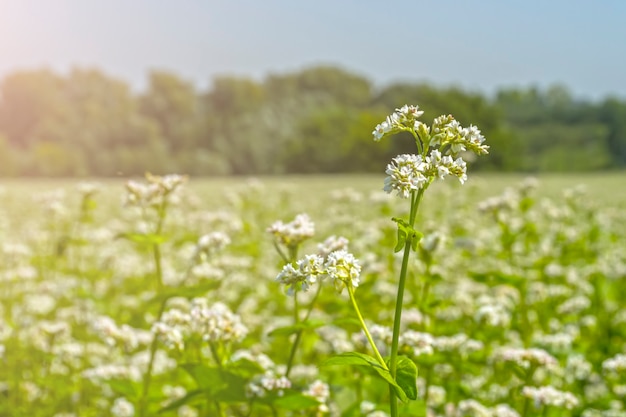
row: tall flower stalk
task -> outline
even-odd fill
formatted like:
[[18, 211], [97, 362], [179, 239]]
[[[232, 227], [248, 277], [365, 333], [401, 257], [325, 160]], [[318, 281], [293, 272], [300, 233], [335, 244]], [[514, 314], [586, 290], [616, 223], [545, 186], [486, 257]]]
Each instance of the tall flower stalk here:
[[[467, 179], [466, 171], [467, 166], [460, 154], [469, 151], [479, 155], [488, 154], [488, 146], [484, 144], [484, 138], [478, 128], [472, 125], [467, 128], [462, 127], [450, 114], [436, 117], [430, 127], [418, 119], [425, 113], [417, 106], [406, 105], [398, 109], [375, 128], [373, 132], [374, 140], [379, 141], [384, 138], [400, 132], [409, 132], [414, 138], [417, 149], [417, 154], [405, 154], [397, 156], [387, 165], [384, 189], [388, 194], [394, 192], [400, 197], [410, 200], [409, 220], [398, 218], [391, 219], [398, 224], [398, 241], [395, 252], [403, 251], [403, 255], [396, 298], [392, 340], [389, 362], [389, 370], [393, 380], [397, 380], [398, 366], [398, 345], [405, 287], [411, 250], [417, 250], [417, 245], [422, 236], [414, 227], [419, 207], [425, 192], [435, 179], [443, 179], [448, 176], [456, 176], [462, 185]], [[398, 417], [397, 389], [390, 383], [390, 412], [392, 417]]]

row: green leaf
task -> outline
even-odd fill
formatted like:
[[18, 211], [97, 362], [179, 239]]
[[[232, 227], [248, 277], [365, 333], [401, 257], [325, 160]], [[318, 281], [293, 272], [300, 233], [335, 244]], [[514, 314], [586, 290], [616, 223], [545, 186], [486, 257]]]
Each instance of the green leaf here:
[[321, 366], [351, 365], [356, 366], [365, 366], [375, 371], [376, 374], [386, 382], [394, 387], [399, 399], [404, 402], [408, 401], [408, 398], [404, 391], [392, 377], [388, 369], [386, 369], [374, 358], [368, 355], [356, 352], [346, 352], [332, 357], [323, 362]]
[[194, 390], [189, 392], [183, 397], [176, 400], [159, 410], [159, 414], [175, 410], [184, 405], [189, 404], [200, 402], [199, 399], [203, 402], [204, 400], [202, 396], [203, 392], [202, 390]]
[[302, 322], [295, 325], [285, 326], [277, 328], [268, 333], [268, 336], [289, 336], [297, 333], [301, 331], [312, 330], [323, 326], [329, 324], [325, 321], [319, 320], [308, 320], [303, 322]]
[[148, 246], [161, 244], [167, 241], [168, 239], [167, 237], [159, 234], [153, 234], [131, 233], [122, 233], [118, 235], [118, 238], [123, 238], [140, 245], [144, 245]]
[[405, 247], [407, 240], [409, 240], [413, 251], [417, 251], [419, 242], [424, 235], [420, 232], [416, 231], [408, 222], [400, 218], [394, 217], [391, 219], [397, 224], [398, 228], [397, 243], [394, 249], [395, 252], [399, 252]]
[[185, 364], [180, 366], [195, 380], [199, 387], [207, 397], [222, 402], [241, 402], [247, 400], [245, 389], [248, 379], [226, 370], [207, 366], [202, 364]]
[[245, 358], [241, 358], [234, 362], [228, 364], [228, 371], [239, 376], [246, 378], [251, 378], [256, 375], [264, 373], [265, 369], [260, 365], [256, 362]]
[[408, 417], [426, 417], [426, 406], [425, 402], [421, 399], [415, 401], [411, 401], [403, 406], [399, 409], [400, 415]]
[[414, 362], [406, 356], [399, 356], [397, 359], [397, 370], [396, 381], [409, 399], [414, 400], [417, 398], [417, 386], [416, 384], [418, 371]]
[[394, 249], [394, 252], [400, 252], [404, 247], [406, 243], [407, 235], [405, 230], [404, 230], [400, 227], [398, 227], [397, 236], [397, 243]]
[[175, 297], [193, 298], [206, 295], [207, 292], [219, 288], [221, 285], [222, 281], [216, 280], [204, 281], [199, 284], [193, 286], [173, 287], [167, 288], [162, 291], [150, 300], [153, 302], [159, 302]]
[[[332, 324], [341, 327], [345, 328], [346, 327], [357, 329], [357, 330], [361, 328], [361, 325], [359, 320], [355, 318], [351, 317], [342, 317], [336, 319], [332, 321]], [[361, 288], [363, 287], [362, 285]]]
[[136, 389], [135, 385], [132, 381], [126, 380], [117, 379], [108, 381], [109, 386], [115, 393], [125, 397], [129, 400], [133, 400], [138, 398], [138, 393]]
[[274, 405], [283, 409], [290, 410], [301, 410], [305, 409], [319, 406], [320, 404], [317, 400], [311, 397], [303, 395], [302, 393], [296, 392], [295, 393], [276, 398], [276, 399], [273, 403]]
[[365, 366], [375, 366], [379, 367], [381, 366], [376, 359], [368, 355], [357, 352], [346, 352], [331, 357], [325, 360], [321, 365], [322, 366], [350, 365]]

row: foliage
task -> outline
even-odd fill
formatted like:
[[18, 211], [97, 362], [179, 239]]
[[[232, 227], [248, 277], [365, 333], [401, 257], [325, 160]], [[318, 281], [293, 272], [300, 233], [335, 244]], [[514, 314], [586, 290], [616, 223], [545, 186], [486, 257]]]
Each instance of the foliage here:
[[[148, 177], [146, 182], [129, 182], [125, 188], [117, 181], [103, 185], [62, 183], [62, 190], [50, 190], [51, 181], [36, 185], [12, 183], [0, 193], [0, 414], [18, 417], [144, 416], [384, 416], [389, 398], [389, 383], [403, 401], [398, 410], [401, 416], [619, 416], [624, 407], [626, 324], [624, 297], [626, 273], [626, 221], [623, 197], [608, 187], [618, 187], [622, 178], [587, 177], [604, 185], [585, 192], [579, 187], [563, 190], [563, 180], [519, 183], [500, 193], [502, 175], [487, 181], [471, 176], [465, 188], [446, 182], [433, 185], [417, 217], [422, 235], [407, 278], [396, 380], [380, 365], [353, 314], [348, 293], [338, 294], [328, 278], [319, 281], [319, 294], [300, 293], [300, 312], [310, 311], [310, 318], [294, 326], [293, 301], [275, 279], [281, 261], [265, 228], [281, 229], [280, 221], [306, 210], [316, 228], [297, 228], [303, 252], [321, 253], [342, 235], [362, 266], [357, 296], [374, 341], [387, 358], [400, 258], [392, 253], [398, 238], [398, 227], [389, 214], [407, 211], [404, 202], [371, 191], [383, 187], [381, 178], [333, 177], [332, 187], [327, 177], [276, 183], [224, 180], [218, 183], [184, 185], [184, 176]], [[289, 349], [299, 333], [302, 341], [291, 359]], [[417, 234], [404, 224], [399, 237]], [[596, 197], [599, 191], [606, 193], [601, 204]]]
[[124, 82], [108, 76], [97, 70], [77, 69], [64, 76], [48, 70], [22, 71], [6, 76], [0, 84], [0, 133], [3, 158], [12, 161], [0, 167], [0, 175], [9, 176], [98, 176], [140, 175], [144, 172], [183, 172], [199, 175], [307, 173], [316, 172], [375, 172], [393, 156], [408, 151], [408, 141], [396, 140], [381, 151], [361, 140], [369, 134], [373, 121], [406, 102], [417, 102], [429, 110], [426, 121], [443, 112], [450, 112], [463, 124], [476, 123], [493, 146], [492, 157], [475, 162], [474, 169], [508, 171], [584, 171], [626, 167], [626, 101], [611, 97], [599, 103], [577, 100], [564, 87], [556, 85], [542, 91], [536, 88], [500, 90], [493, 98], [455, 88], [441, 88], [426, 84], [398, 83], [375, 89], [367, 78], [332, 66], [320, 66], [286, 74], [272, 74], [260, 81], [243, 77], [223, 76], [215, 78], [208, 91], [198, 91], [191, 83], [165, 71], [154, 71], [149, 74], [147, 90], [135, 94]]

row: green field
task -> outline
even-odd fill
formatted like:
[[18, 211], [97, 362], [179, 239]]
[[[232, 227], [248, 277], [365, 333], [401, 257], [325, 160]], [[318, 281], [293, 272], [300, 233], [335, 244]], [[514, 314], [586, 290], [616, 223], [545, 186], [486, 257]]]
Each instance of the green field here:
[[[342, 248], [353, 254], [361, 268], [354, 294], [373, 340], [383, 357], [388, 355], [401, 253], [394, 254], [398, 232], [390, 218], [407, 216], [407, 201], [382, 193], [383, 175], [191, 179], [170, 189], [157, 179], [152, 190], [145, 183], [126, 190], [123, 179], [89, 180], [97, 186], [80, 185], [78, 180], [4, 180], [0, 182], [0, 416], [56, 417], [127, 416], [385, 416], [388, 411], [389, 381], [366, 360], [375, 356], [351, 303], [349, 285], [333, 277], [331, 258]], [[409, 263], [399, 349], [407, 374], [398, 383], [401, 416], [626, 416], [626, 301], [626, 173], [540, 177], [534, 189], [523, 175], [471, 175], [464, 187], [453, 181], [435, 182], [425, 196], [414, 227], [424, 235]], [[285, 294], [292, 284], [275, 281], [285, 266], [314, 253], [324, 261], [324, 272], [307, 288], [294, 285], [296, 296]], [[299, 213], [307, 213], [315, 228], [305, 220], [293, 221]], [[332, 236], [344, 236], [350, 243], [325, 240]], [[351, 361], [345, 360], [346, 352], [354, 352]], [[417, 366], [417, 381], [409, 370]]]

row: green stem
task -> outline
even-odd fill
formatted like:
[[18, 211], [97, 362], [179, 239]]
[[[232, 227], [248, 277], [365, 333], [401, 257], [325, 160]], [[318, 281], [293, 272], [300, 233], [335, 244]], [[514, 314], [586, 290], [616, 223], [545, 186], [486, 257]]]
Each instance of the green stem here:
[[[295, 339], [291, 347], [290, 353], [285, 374], [285, 377], [288, 377], [293, 365], [297, 348], [300, 342], [302, 334], [302, 330], [301, 329], [297, 331]], [[299, 314], [298, 293], [297, 289], [294, 294], [294, 325], [298, 326], [299, 322]]]
[[291, 262], [290, 261], [289, 258], [288, 258], [280, 247], [276, 240], [274, 240], [274, 246], [280, 256], [286, 264]]
[[[285, 377], [289, 377], [289, 375], [293, 366], [296, 351], [301, 341], [303, 330], [301, 329], [296, 332], [296, 337], [292, 345], [289, 357], [285, 374]], [[313, 309], [315, 302], [320, 294], [322, 286], [319, 282], [317, 291], [312, 301], [309, 306], [302, 323], [307, 322]], [[295, 324], [298, 324], [299, 316], [297, 298], [297, 291], [293, 297], [296, 297], [295, 304]]]
[[[139, 404], [139, 416], [142, 417], [146, 416], [148, 394], [152, 379], [152, 372], [157, 349], [158, 339], [156, 334], [154, 334], [150, 347], [150, 355], [146, 373], [144, 376], [143, 386], [142, 389], [142, 393]], [[160, 307], [157, 320], [155, 321], [160, 321], [164, 312], [167, 301], [167, 299], [164, 299], [161, 304]]]
[[[390, 371], [392, 378], [396, 379], [397, 371], [397, 358], [400, 328], [402, 312], [408, 265], [411, 250], [412, 240], [416, 237], [412, 236], [406, 240], [403, 256], [395, 308], [392, 342], [390, 358]], [[411, 194], [411, 203], [409, 223], [412, 228], [416, 219], [418, 209], [423, 195], [430, 183], [428, 183], [416, 193], [414, 190]], [[391, 417], [398, 417], [397, 402], [397, 397], [393, 387], [390, 386], [390, 407]]]
[[424, 397], [424, 402], [428, 407], [429, 393], [429, 388], [431, 384], [432, 368], [431, 366], [430, 366], [426, 368], [425, 382]]
[[221, 369], [223, 367], [222, 362], [221, 356], [220, 356], [218, 351], [217, 348], [214, 343], [210, 342], [208, 344], [212, 355], [214, 360], [215, 360], [217, 367]]
[[155, 272], [158, 290], [161, 291], [163, 288], [163, 281], [162, 276], [163, 278], [162, 268], [161, 253], [159, 244], [153, 244], [153, 255], [155, 266]]
[[388, 370], [389, 368], [380, 354], [366, 325], [360, 311], [354, 296], [354, 289], [349, 285], [347, 286], [348, 290], [349, 296], [362, 328], [375, 354], [376, 358], [384, 369]]

